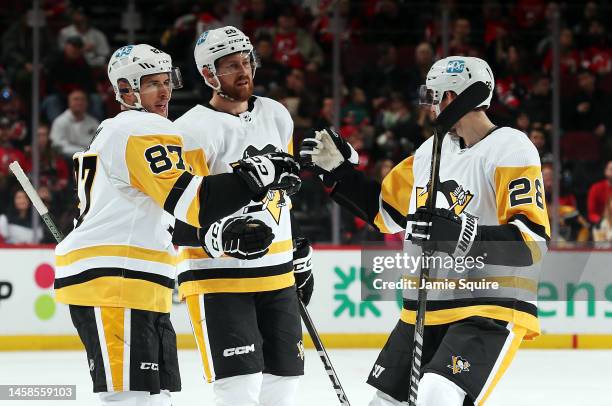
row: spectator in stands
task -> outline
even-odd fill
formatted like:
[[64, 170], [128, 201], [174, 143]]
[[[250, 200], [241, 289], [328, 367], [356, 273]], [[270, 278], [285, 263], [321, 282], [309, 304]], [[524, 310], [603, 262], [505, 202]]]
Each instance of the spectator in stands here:
[[590, 22], [588, 32], [584, 39], [581, 64], [584, 67], [601, 76], [608, 74], [612, 71], [612, 48], [610, 48], [606, 31], [605, 24], [597, 18]]
[[376, 61], [370, 61], [364, 65], [359, 82], [361, 87], [365, 89], [368, 97], [372, 99], [375, 104], [379, 102], [384, 102], [384, 100], [377, 101], [376, 99], [389, 97], [393, 91], [401, 90], [407, 93], [412, 89], [407, 89], [402, 86], [398, 90], [398, 85], [404, 83], [405, 79], [405, 73], [399, 64], [398, 59], [397, 49], [394, 45], [388, 44], [382, 44], [378, 46], [378, 53]]
[[547, 134], [542, 127], [532, 127], [529, 131], [528, 136], [531, 141], [534, 145], [538, 151], [541, 160], [545, 162], [552, 160], [552, 155], [548, 146], [547, 139]]
[[[41, 185], [48, 186], [53, 193], [65, 189], [69, 181], [69, 168], [65, 160], [57, 150], [52, 145], [50, 141], [49, 128], [48, 124], [40, 123], [37, 132], [37, 136], [39, 152], [39, 180]], [[26, 154], [27, 166], [31, 168], [31, 149], [28, 145], [26, 148]]]
[[[566, 193], [562, 185], [558, 208], [559, 216], [559, 236], [564, 241], [575, 241], [584, 242], [589, 240], [589, 224], [579, 212], [576, 207], [576, 200], [574, 195], [570, 193]], [[542, 177], [544, 186], [548, 216], [552, 223], [552, 217], [553, 203], [552, 199], [553, 195], [553, 169], [551, 164], [542, 164]]]
[[607, 202], [612, 194], [612, 160], [609, 160], [605, 166], [604, 175], [604, 179], [595, 183], [590, 187], [587, 200], [588, 216], [588, 220], [593, 224], [598, 224], [601, 220]]
[[323, 97], [321, 108], [317, 117], [315, 120], [313, 127], [318, 128], [330, 127], [334, 125], [334, 101], [332, 97]]
[[[28, 103], [30, 99], [33, 67], [32, 61], [33, 53], [33, 43], [31, 22], [28, 22], [26, 13], [22, 13], [16, 20], [2, 35], [1, 40], [2, 45], [1, 50], [1, 62], [5, 67], [10, 81], [18, 94], [22, 95]], [[42, 61], [46, 60], [49, 52], [54, 48], [52, 45], [52, 37], [49, 33], [46, 26], [40, 27], [40, 57]]]
[[516, 117], [514, 125], [515, 128], [525, 133], [527, 135], [531, 126], [531, 120], [529, 115], [528, 115], [526, 111], [519, 111], [516, 115]]
[[47, 66], [47, 82], [49, 89], [49, 94], [43, 101], [41, 108], [45, 112], [48, 122], [52, 122], [66, 109], [66, 97], [71, 91], [79, 89], [85, 92], [89, 97], [90, 113], [99, 120], [104, 119], [104, 114], [102, 101], [99, 95], [95, 91], [95, 79], [91, 68], [84, 57], [83, 51], [84, 43], [80, 36], [74, 36], [66, 39], [63, 50], [52, 59]]
[[275, 25], [275, 18], [270, 6], [266, 0], [249, 0], [248, 8], [244, 14], [241, 30], [250, 38], [255, 38], [263, 31], [272, 29]]
[[367, 124], [370, 120], [370, 113], [366, 95], [362, 88], [358, 87], [354, 87], [351, 89], [350, 100], [341, 108], [341, 116], [343, 121], [346, 122], [348, 118], [352, 124], [357, 125]]
[[600, 17], [599, 4], [595, 1], [586, 1], [583, 12], [583, 16], [580, 22], [579, 22], [573, 27], [573, 31], [576, 35], [582, 45], [584, 45], [583, 41], [588, 34], [589, 28], [591, 26], [591, 22], [599, 18]]
[[607, 201], [605, 207], [604, 213], [601, 220], [599, 224], [593, 231], [593, 237], [594, 241], [599, 242], [612, 242], [612, 196], [610, 196]]
[[80, 90], [73, 90], [68, 97], [68, 109], [63, 112], [53, 123], [51, 129], [50, 137], [54, 147], [58, 149], [67, 159], [71, 160], [74, 153], [86, 149], [89, 145], [95, 134], [99, 123], [97, 119], [87, 113], [88, 102], [86, 94]]
[[[471, 23], [469, 19], [463, 17], [459, 17], [453, 22], [452, 35], [449, 45], [449, 55], [480, 56], [480, 51], [477, 47], [473, 45], [471, 35]], [[442, 49], [440, 45], [437, 53], [442, 58]]]
[[498, 60], [499, 70], [496, 74], [496, 79], [495, 83], [498, 99], [503, 105], [512, 111], [522, 108], [522, 101], [526, 96], [531, 80], [531, 72], [529, 64], [526, 59], [526, 53], [523, 48], [515, 44], [510, 44]]
[[0, 90], [0, 116], [5, 117], [9, 122], [10, 130], [8, 138], [11, 144], [16, 147], [22, 149], [26, 145], [30, 143], [30, 138], [28, 132], [28, 127], [24, 116], [25, 112], [25, 107], [20, 97], [8, 86]]
[[522, 104], [524, 110], [529, 112], [534, 126], [538, 125], [546, 127], [550, 127], [551, 123], [551, 89], [549, 76], [541, 75], [536, 78], [531, 91], [527, 94], [525, 99]]
[[309, 89], [305, 85], [305, 79], [303, 70], [299, 69], [292, 69], [286, 78], [284, 87], [277, 89], [270, 93], [270, 97], [280, 101], [288, 110], [293, 118], [295, 127], [301, 129], [311, 127], [312, 121], [318, 110], [318, 105], [316, 95]]
[[[561, 62], [560, 67], [561, 74], [565, 77], [576, 73], [580, 66], [580, 56], [578, 51], [575, 46], [573, 34], [571, 30], [567, 28], [561, 30], [559, 39], [560, 45]], [[543, 62], [543, 70], [548, 73], [552, 72], [553, 55], [552, 54], [552, 46], [549, 41], [549, 48]]]
[[433, 48], [429, 42], [421, 42], [415, 49], [415, 62], [412, 68], [408, 70], [406, 83], [409, 100], [414, 103], [418, 103], [419, 95], [418, 93], [420, 85], [425, 84], [427, 74], [433, 63], [434, 57], [434, 53]]
[[265, 96], [268, 92], [277, 88], [283, 84], [287, 69], [285, 66], [277, 62], [274, 58], [274, 52], [272, 39], [268, 35], [264, 34], [256, 40], [256, 51], [260, 64], [256, 71], [257, 79], [257, 83], [255, 84], [254, 93]]
[[376, 2], [374, 14], [369, 21], [366, 21], [365, 26], [368, 41], [374, 43], [390, 43], [396, 45], [406, 42], [407, 38], [409, 34], [407, 28], [408, 26], [406, 16], [402, 14], [397, 0], [380, 0]]
[[316, 71], [323, 65], [324, 57], [322, 50], [309, 33], [302, 29], [297, 27], [297, 21], [292, 7], [286, 7], [281, 12], [277, 20], [277, 26], [269, 32], [273, 39], [274, 51], [274, 57], [277, 62], [289, 68], [305, 69], [309, 71]]
[[606, 128], [605, 124], [608, 114], [606, 110], [608, 106], [605, 102], [606, 98], [602, 91], [596, 88], [596, 81], [595, 74], [587, 69], [582, 69], [577, 76], [579, 90], [575, 97], [566, 102], [564, 116], [565, 121], [564, 125], [565, 129], [589, 131], [600, 137], [604, 136], [606, 132]]
[[4, 214], [0, 214], [0, 237], [6, 244], [18, 244], [39, 243], [42, 237], [42, 232], [35, 233], [32, 227], [30, 205], [30, 201], [25, 192], [21, 190], [17, 190], [14, 195], [13, 202], [13, 206]]
[[83, 43], [83, 50], [84, 56], [87, 62], [91, 67], [98, 68], [105, 67], [108, 61], [108, 57], [110, 50], [106, 36], [102, 31], [90, 26], [88, 17], [83, 8], [77, 8], [72, 11], [72, 24], [65, 27], [59, 32], [58, 38], [59, 50], [63, 49], [67, 40], [72, 37], [80, 37]]
[[9, 175], [9, 164], [16, 160], [27, 172], [29, 168], [23, 152], [11, 144], [10, 139], [12, 129], [11, 124], [9, 119], [5, 117], [0, 117], [0, 177], [5, 177]]

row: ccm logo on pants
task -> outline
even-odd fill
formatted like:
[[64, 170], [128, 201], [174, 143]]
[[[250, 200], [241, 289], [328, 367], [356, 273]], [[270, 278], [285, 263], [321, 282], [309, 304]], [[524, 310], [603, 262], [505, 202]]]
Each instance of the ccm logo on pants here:
[[158, 365], [157, 363], [143, 362], [142, 361], [140, 368], [142, 370], [151, 370], [158, 371], [159, 369]]
[[239, 347], [232, 348], [228, 348], [223, 351], [223, 356], [226, 357], [237, 355], [247, 354], [251, 352], [255, 352], [255, 349], [254, 344], [250, 344], [252, 345]]

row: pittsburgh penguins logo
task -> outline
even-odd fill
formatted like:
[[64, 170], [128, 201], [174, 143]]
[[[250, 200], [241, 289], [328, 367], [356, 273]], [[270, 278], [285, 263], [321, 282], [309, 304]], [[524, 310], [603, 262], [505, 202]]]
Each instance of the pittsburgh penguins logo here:
[[[284, 197], [284, 192], [276, 190], [275, 191], [269, 190], [261, 201], [261, 205], [252, 205], [245, 208], [245, 214], [267, 210], [278, 225], [279, 224], [282, 211], [282, 208], [287, 205], [287, 203]], [[243, 158], [247, 158], [274, 152], [280, 152], [281, 150], [271, 144], [268, 144], [260, 150], [250, 144], [243, 153]]]
[[[440, 183], [439, 192], [443, 194], [447, 201], [449, 210], [453, 210], [456, 215], [460, 215], [472, 200], [474, 196], [470, 191], [465, 189], [454, 180], [448, 180]], [[416, 187], [417, 197], [417, 207], [424, 207], [429, 193], [429, 185], [426, 187]]]
[[471, 364], [466, 360], [460, 356], [451, 356], [451, 364], [446, 366], [452, 370], [453, 375], [463, 372], [469, 372]]

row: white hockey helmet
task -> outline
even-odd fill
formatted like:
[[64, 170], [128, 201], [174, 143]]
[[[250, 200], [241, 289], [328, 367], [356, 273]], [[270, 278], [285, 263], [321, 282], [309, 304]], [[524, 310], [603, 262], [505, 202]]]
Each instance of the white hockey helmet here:
[[217, 80], [217, 74], [215, 63], [218, 59], [231, 54], [239, 52], [244, 52], [248, 54], [251, 59], [252, 73], [253, 78], [258, 64], [254, 49], [248, 36], [234, 26], [226, 26], [220, 28], [209, 30], [202, 33], [197, 40], [194, 51], [194, 57], [198, 72], [202, 75], [206, 84], [215, 90], [220, 91], [220, 84], [219, 80], [216, 87], [207, 81], [202, 72], [203, 67], [207, 67]]
[[[178, 67], [173, 67], [170, 55], [152, 46], [145, 44], [139, 44], [124, 46], [115, 51], [111, 57], [108, 66], [107, 72], [109, 80], [113, 87], [117, 101], [126, 107], [132, 109], [142, 109], [140, 98], [140, 86], [142, 77], [153, 74], [165, 73], [169, 73], [172, 89], [178, 89], [182, 87], [182, 78]], [[118, 81], [122, 79], [127, 80], [135, 93], [137, 100], [135, 105], [129, 105], [125, 103], [121, 97], [121, 92], [118, 86]]]
[[458, 95], [475, 82], [479, 81], [483, 82], [489, 87], [490, 91], [488, 97], [480, 104], [476, 107], [482, 107], [489, 108], [492, 97], [494, 86], [494, 79], [493, 74], [487, 62], [479, 58], [463, 56], [451, 56], [439, 60], [434, 63], [427, 74], [426, 80], [426, 84], [421, 86], [419, 93], [420, 99], [420, 104], [433, 105], [438, 105], [444, 96], [445, 91], [452, 91]]

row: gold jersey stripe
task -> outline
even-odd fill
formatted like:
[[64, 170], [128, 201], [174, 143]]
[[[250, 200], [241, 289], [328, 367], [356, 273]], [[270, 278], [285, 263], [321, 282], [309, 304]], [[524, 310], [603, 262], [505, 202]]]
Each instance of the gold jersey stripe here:
[[482, 397], [475, 406], [482, 406], [486, 401], [490, 394], [496, 386], [501, 378], [504, 374], [514, 358], [526, 333], [526, 328], [514, 326], [512, 332], [514, 336], [505, 355], [502, 360], [500, 366], [495, 375], [486, 389], [486, 391]]
[[[210, 257], [202, 248], [192, 247], [188, 247], [190, 248], [185, 248], [180, 252], [178, 262], [188, 259], [210, 259]], [[291, 239], [274, 242], [270, 245], [268, 253], [264, 256], [282, 253], [293, 250], [293, 243]], [[223, 254], [221, 258], [232, 258]]]
[[[431, 311], [426, 312], [425, 325], [433, 325], [446, 324], [474, 316], [486, 317], [509, 322], [527, 329], [526, 339], [532, 339], [540, 335], [540, 328], [538, 318], [530, 314], [514, 309], [493, 305], [477, 305], [458, 308], [453, 308]], [[410, 324], [415, 324], [416, 312], [411, 310], [401, 309], [400, 319], [404, 322]]]
[[[541, 168], [538, 164], [533, 166], [515, 167], [497, 167], [494, 176], [495, 181], [497, 213], [499, 224], [507, 224], [510, 218], [518, 214], [523, 214], [533, 222], [544, 227], [547, 235], [550, 236], [550, 227], [547, 213], [542, 180]], [[511, 206], [509, 185], [514, 179], [525, 178], [529, 179], [530, 189], [524, 193], [518, 193], [517, 197], [530, 199], [532, 203]], [[536, 179], [539, 180], [541, 187], [541, 195], [538, 199], [535, 183]], [[535, 199], [542, 200], [543, 208], [538, 207]]]
[[380, 232], [386, 234], [390, 233], [390, 231], [387, 227], [384, 221], [381, 211], [383, 208], [381, 207], [375, 217], [374, 222]]
[[291, 286], [295, 284], [295, 279], [292, 271], [284, 274], [262, 277], [246, 278], [238, 279], [232, 278], [226, 279], [222, 278], [201, 280], [184, 282], [179, 287], [179, 294], [182, 301], [187, 296], [210, 293], [243, 293], [269, 291], [281, 289]]
[[161, 286], [155, 283], [143, 280], [111, 276], [98, 278], [82, 283], [65, 287], [55, 290], [56, 301], [61, 303], [85, 306], [100, 306], [130, 308], [165, 313], [170, 313], [172, 302], [172, 289]]
[[125, 309], [122, 307], [101, 307], [100, 311], [105, 340], [108, 354], [113, 386], [113, 390], [117, 392], [123, 391], [123, 378], [124, 348], [125, 343], [124, 330], [124, 325]]
[[287, 146], [287, 153], [291, 155], [293, 155], [294, 149], [293, 141], [293, 137], [292, 135]]
[[197, 347], [200, 353], [206, 379], [210, 383], [214, 380], [211, 371], [211, 363], [212, 361], [211, 356], [207, 351], [207, 343], [205, 342], [206, 338], [204, 336], [204, 325], [206, 324], [206, 320], [201, 314], [200, 303], [202, 299], [199, 295], [191, 295], [186, 298], [186, 302], [190, 319], [194, 334]]
[[184, 151], [185, 162], [190, 172], [197, 176], [209, 176], [209, 169], [207, 165], [205, 153], [204, 153], [203, 149], [195, 149], [195, 150]]
[[167, 252], [148, 249], [140, 247], [124, 245], [100, 245], [96, 246], [82, 248], [71, 251], [63, 255], [56, 255], [56, 266], [67, 266], [81, 260], [96, 257], [123, 257], [161, 263], [173, 266], [176, 264], [176, 256], [172, 255]]
[[[381, 197], [383, 201], [391, 206], [403, 216], [408, 215], [409, 205], [414, 183], [413, 164], [414, 160], [414, 156], [410, 156], [402, 161], [391, 170], [384, 178], [381, 187]], [[375, 224], [381, 230], [390, 228], [385, 225], [380, 212], [375, 219]], [[404, 226], [402, 223], [400, 226]]]

